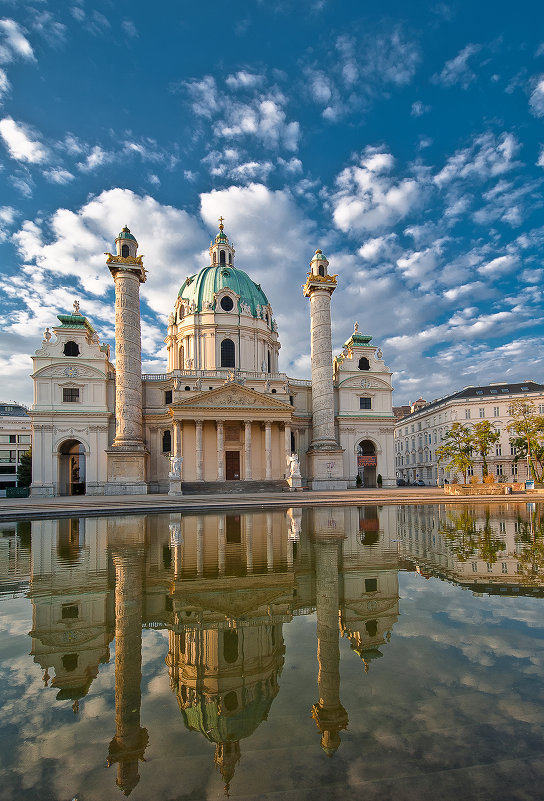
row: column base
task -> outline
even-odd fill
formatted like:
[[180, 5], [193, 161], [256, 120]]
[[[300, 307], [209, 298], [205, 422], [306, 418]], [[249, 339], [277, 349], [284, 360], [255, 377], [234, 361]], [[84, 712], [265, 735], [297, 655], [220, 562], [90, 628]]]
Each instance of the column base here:
[[147, 450], [113, 449], [106, 450], [108, 467], [108, 480], [104, 488], [104, 495], [123, 495], [148, 494], [148, 486], [146, 480], [148, 454]]
[[346, 490], [348, 486], [348, 481], [343, 472], [343, 458], [344, 450], [337, 446], [333, 449], [315, 449], [311, 447], [307, 452], [308, 462], [309, 483], [312, 490]]
[[291, 490], [295, 490], [303, 488], [302, 487], [302, 480], [300, 476], [291, 476], [287, 478], [287, 482]]

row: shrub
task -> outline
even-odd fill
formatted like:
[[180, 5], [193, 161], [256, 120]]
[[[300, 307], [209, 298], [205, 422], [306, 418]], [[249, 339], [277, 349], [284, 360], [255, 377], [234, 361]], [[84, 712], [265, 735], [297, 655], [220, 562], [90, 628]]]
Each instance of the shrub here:
[[492, 484], [496, 483], [495, 478], [493, 474], [490, 473], [483, 478], [483, 483], [486, 484]]
[[477, 485], [481, 482], [480, 481], [478, 477], [479, 476], [473, 475], [470, 480], [470, 484], [473, 485]]

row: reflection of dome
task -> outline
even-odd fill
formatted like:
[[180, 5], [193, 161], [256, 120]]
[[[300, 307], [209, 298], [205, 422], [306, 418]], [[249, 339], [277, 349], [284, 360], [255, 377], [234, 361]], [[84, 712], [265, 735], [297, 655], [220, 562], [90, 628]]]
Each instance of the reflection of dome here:
[[187, 278], [177, 295], [190, 304], [194, 301], [197, 313], [202, 311], [204, 302], [214, 305], [215, 299], [215, 294], [227, 287], [240, 296], [240, 302], [244, 302], [250, 307], [252, 316], [257, 317], [257, 306], [269, 306], [269, 301], [259, 285], [255, 284], [246, 273], [230, 264], [216, 264], [204, 268], [194, 275]]
[[235, 742], [250, 736], [267, 717], [273, 700], [278, 691], [278, 685], [274, 682], [272, 686], [267, 682], [259, 682], [258, 686], [252, 687], [252, 700], [234, 712], [226, 712], [223, 704], [215, 700], [210, 699], [182, 709], [183, 719], [190, 730], [200, 731], [209, 740], [216, 743]]

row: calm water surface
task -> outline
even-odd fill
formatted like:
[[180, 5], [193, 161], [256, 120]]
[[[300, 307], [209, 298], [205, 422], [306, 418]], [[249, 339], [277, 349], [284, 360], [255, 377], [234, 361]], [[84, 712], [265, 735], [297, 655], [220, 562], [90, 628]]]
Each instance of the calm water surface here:
[[0, 799], [108, 800], [130, 795], [132, 799], [294, 799], [542, 799], [544, 759], [544, 509], [534, 504], [509, 504], [488, 507], [459, 505], [302, 509], [245, 514], [167, 515], [77, 519], [0, 525]]

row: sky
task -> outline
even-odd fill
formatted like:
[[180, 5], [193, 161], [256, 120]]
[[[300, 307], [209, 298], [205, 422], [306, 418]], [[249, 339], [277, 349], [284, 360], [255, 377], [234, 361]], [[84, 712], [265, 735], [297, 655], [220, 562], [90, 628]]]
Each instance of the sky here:
[[393, 376], [395, 404], [439, 397], [467, 385], [530, 379], [543, 382], [542, 282], [544, 143], [544, 8], [536, 0], [431, 2], [343, 0], [209, 0], [205, 3], [131, 0], [0, 0], [0, 373], [3, 400], [32, 403], [31, 354], [40, 347], [43, 329], [57, 324], [56, 314], [70, 312], [75, 298], [103, 341], [114, 344], [113, 284], [104, 255], [125, 223], [137, 237], [149, 280], [141, 287], [143, 372], [164, 373], [166, 320], [184, 279], [209, 263], [207, 249], [222, 214], [226, 232], [236, 248], [236, 265], [263, 286], [278, 321], [281, 369], [293, 377], [310, 378], [309, 306], [301, 291], [314, 250], [322, 248], [339, 283], [332, 299], [333, 353], [339, 353], [355, 323], [381, 347]]

